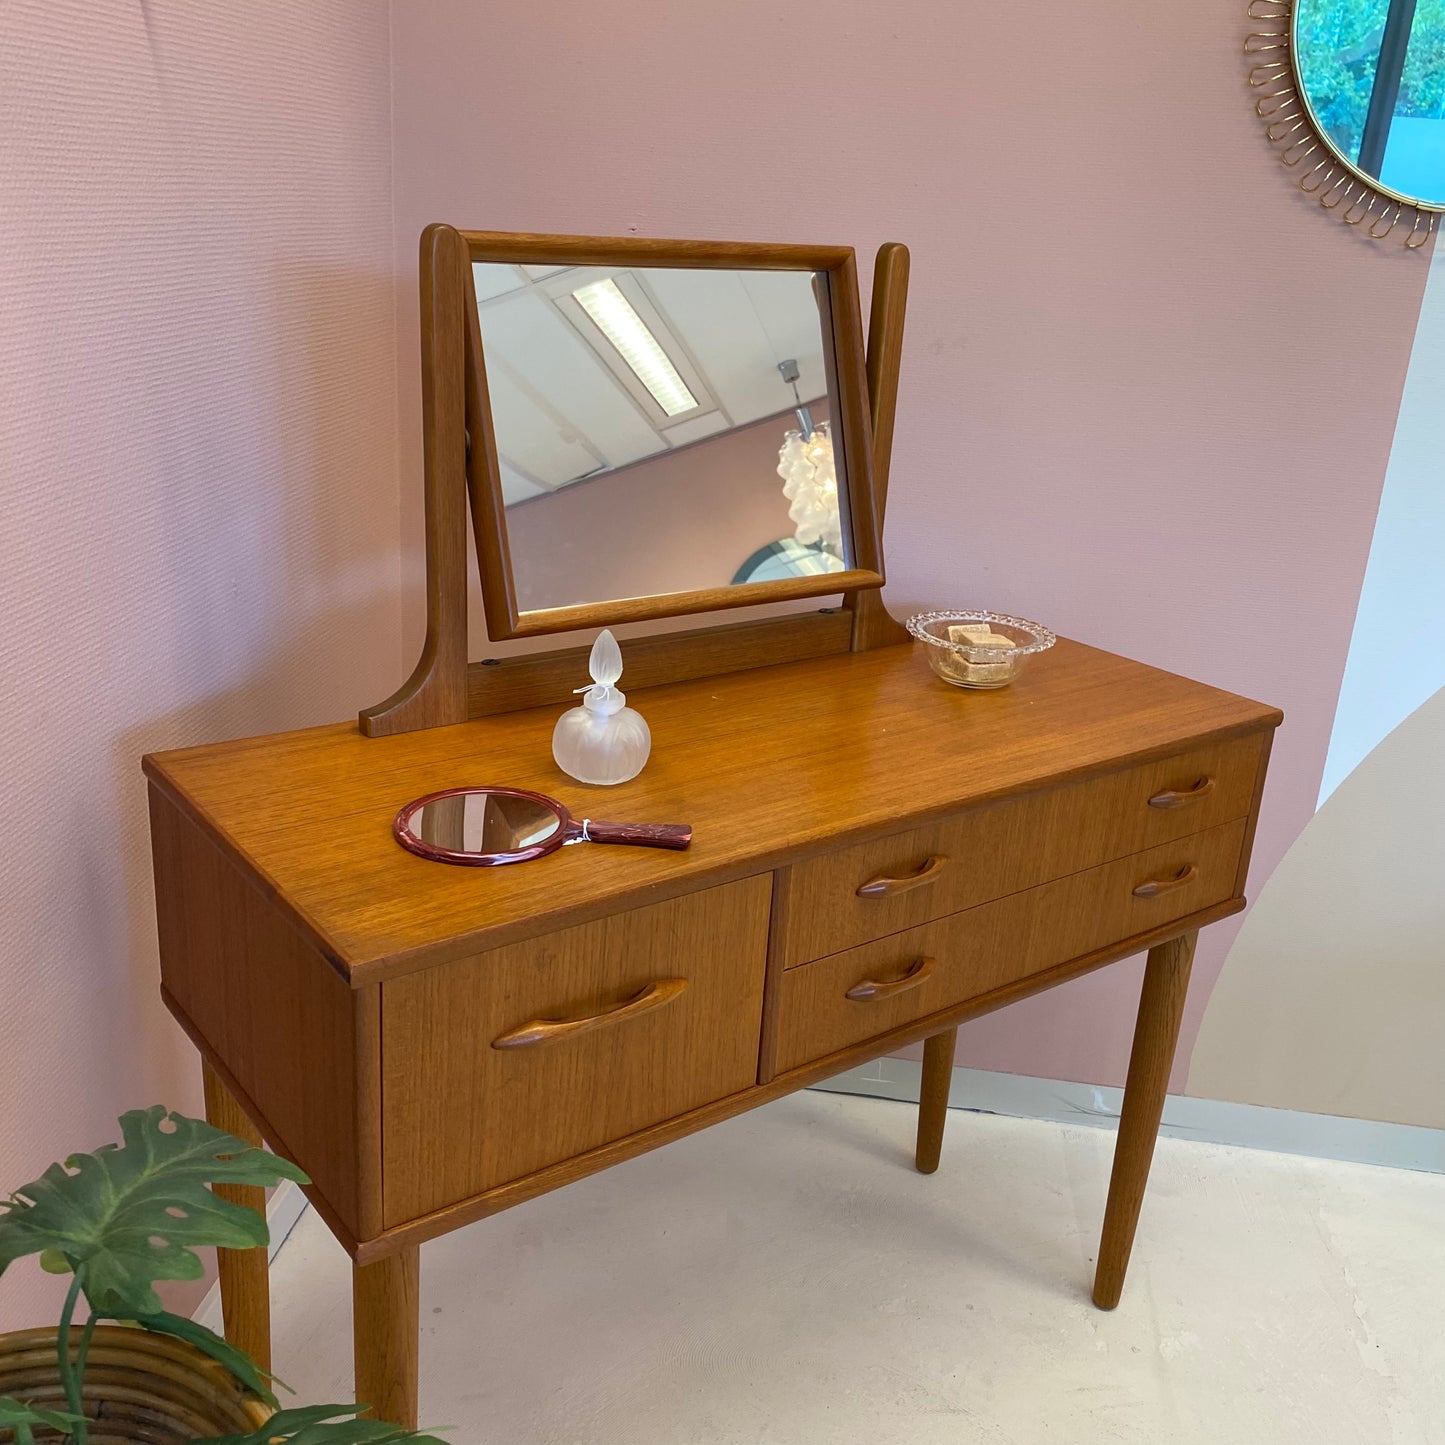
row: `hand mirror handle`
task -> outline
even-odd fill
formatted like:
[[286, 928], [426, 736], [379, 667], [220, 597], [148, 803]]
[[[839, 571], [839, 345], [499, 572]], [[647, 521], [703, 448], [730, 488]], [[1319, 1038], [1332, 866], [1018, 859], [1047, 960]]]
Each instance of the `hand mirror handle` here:
[[692, 841], [691, 825], [626, 823], [592, 819], [586, 819], [582, 823], [572, 822], [575, 837], [598, 843], [611, 843], [674, 849], [687, 849]]

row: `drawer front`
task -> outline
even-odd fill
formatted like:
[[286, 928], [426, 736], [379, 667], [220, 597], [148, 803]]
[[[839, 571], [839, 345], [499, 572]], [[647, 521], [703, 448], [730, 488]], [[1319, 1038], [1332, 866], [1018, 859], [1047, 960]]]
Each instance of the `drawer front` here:
[[776, 1072], [780, 1073], [1072, 959], [1122, 941], [1231, 897], [1246, 823], [1240, 819], [1211, 830], [1033, 888], [788, 971], [779, 987]]
[[382, 984], [384, 1220], [388, 1228], [479, 1193], [752, 1085], [756, 1076], [772, 875], [762, 875], [513, 945]]
[[[784, 943], [784, 966], [792, 967], [900, 930], [1242, 817], [1250, 810], [1264, 738], [1254, 735], [1210, 745], [1132, 769], [979, 808], [950, 819], [812, 859], [791, 869]], [[963, 751], [958, 766], [969, 766]]]

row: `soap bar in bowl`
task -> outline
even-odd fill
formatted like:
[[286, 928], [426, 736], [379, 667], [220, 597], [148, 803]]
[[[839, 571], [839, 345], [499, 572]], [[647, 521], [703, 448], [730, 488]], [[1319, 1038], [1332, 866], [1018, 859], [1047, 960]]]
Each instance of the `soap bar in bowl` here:
[[[949, 671], [959, 682], [974, 686], [1002, 685], [1009, 681], [1013, 670], [1011, 661], [1001, 659], [997, 662], [978, 660], [966, 653], [957, 653], [949, 659]], [[948, 630], [949, 641], [975, 649], [1013, 649], [1016, 645], [1011, 638], [992, 631], [987, 623], [949, 625]]]
[[974, 689], [998, 689], [1014, 681], [1030, 658], [1054, 645], [1055, 637], [1049, 629], [1025, 619], [997, 613], [973, 611], [940, 611], [914, 615], [907, 623], [909, 633], [927, 646], [928, 659], [937, 676], [956, 686]]

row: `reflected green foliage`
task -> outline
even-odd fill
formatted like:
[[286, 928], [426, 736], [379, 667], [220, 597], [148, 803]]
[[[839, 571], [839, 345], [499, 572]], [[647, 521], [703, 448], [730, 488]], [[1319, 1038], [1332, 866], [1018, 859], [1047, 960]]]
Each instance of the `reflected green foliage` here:
[[[1303, 84], [1318, 118], [1329, 137], [1350, 160], [1357, 159], [1372, 90], [1389, 0], [1299, 0], [1296, 36], [1296, 55]], [[1445, 0], [1418, 0], [1395, 115], [1410, 117], [1445, 119]]]
[[1433, 119], [1445, 119], [1445, 0], [1419, 0], [1405, 62], [1400, 95], [1396, 108], [1396, 115]]

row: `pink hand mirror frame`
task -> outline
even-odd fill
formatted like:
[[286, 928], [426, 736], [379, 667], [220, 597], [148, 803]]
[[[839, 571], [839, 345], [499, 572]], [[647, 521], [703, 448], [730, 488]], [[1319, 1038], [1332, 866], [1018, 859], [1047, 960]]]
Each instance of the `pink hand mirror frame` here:
[[[404, 849], [424, 859], [462, 866], [489, 867], [528, 861], [547, 855], [568, 844], [582, 842], [608, 843], [681, 850], [689, 847], [693, 838], [690, 824], [646, 824], [609, 821], [586, 818], [578, 822], [567, 807], [555, 798], [534, 791], [504, 786], [483, 786], [441, 790], [411, 801], [400, 810], [393, 821], [393, 836]], [[460, 832], [466, 800], [473, 797], [513, 799], [555, 816], [556, 825], [543, 836], [518, 848], [485, 851], [457, 849], [421, 836], [413, 825], [426, 807], [461, 799], [458, 817], [451, 821], [454, 830]]]

